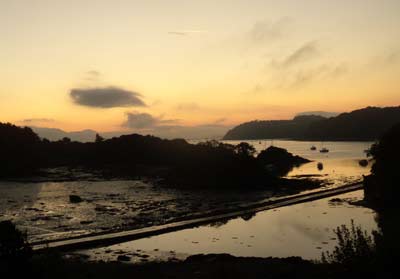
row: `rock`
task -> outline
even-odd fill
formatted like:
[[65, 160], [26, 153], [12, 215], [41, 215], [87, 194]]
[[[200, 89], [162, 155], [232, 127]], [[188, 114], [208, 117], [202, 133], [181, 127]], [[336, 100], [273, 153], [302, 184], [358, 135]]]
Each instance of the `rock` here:
[[257, 157], [257, 160], [264, 165], [266, 170], [273, 173], [280, 175], [284, 175], [291, 171], [294, 167], [298, 167], [303, 164], [311, 162], [310, 160], [303, 158], [299, 156], [296, 156], [286, 150], [285, 149], [273, 146], [271, 146], [266, 149], [260, 152]]
[[80, 221], [80, 224], [84, 225], [93, 223], [93, 221], [89, 220], [85, 221]]
[[118, 261], [130, 261], [131, 258], [129, 256], [123, 255], [119, 255], [117, 258]]
[[368, 160], [364, 159], [363, 159], [359, 161], [359, 165], [363, 167], [369, 166], [368, 165]]
[[70, 195], [69, 197], [70, 203], [79, 203], [83, 201], [81, 197], [77, 195]]

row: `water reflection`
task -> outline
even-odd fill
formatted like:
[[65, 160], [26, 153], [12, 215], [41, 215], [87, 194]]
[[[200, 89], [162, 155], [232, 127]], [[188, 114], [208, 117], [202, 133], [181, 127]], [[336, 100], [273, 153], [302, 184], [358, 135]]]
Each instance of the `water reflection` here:
[[[258, 152], [268, 147], [272, 144], [277, 147], [285, 148], [290, 152], [313, 161], [292, 170], [287, 177], [295, 177], [314, 176], [324, 180], [336, 186], [361, 180], [362, 176], [370, 173], [371, 164], [361, 166], [359, 162], [366, 159], [366, 155], [365, 150], [370, 148], [373, 142], [328, 142], [320, 143], [305, 141], [275, 140], [272, 142], [269, 140], [258, 141], [260, 140], [249, 140], [248, 143], [253, 145]], [[329, 149], [330, 153], [319, 153], [322, 146]], [[237, 144], [242, 141], [223, 141], [226, 143]], [[311, 150], [312, 145], [316, 147], [316, 150]], [[322, 164], [322, 168], [317, 165], [320, 163]]]
[[[350, 225], [352, 219], [366, 230], [371, 231], [377, 228], [373, 210], [348, 204], [348, 201], [363, 198], [363, 191], [359, 191], [338, 196], [343, 202], [330, 202], [331, 198], [310, 202], [258, 213], [253, 217], [238, 218], [222, 223], [174, 232], [149, 238], [133, 241], [109, 247], [106, 249], [127, 251], [138, 250], [145, 251], [151, 254], [151, 251], [173, 251], [178, 254], [185, 255], [204, 253], [227, 253], [237, 256], [277, 257], [300, 256], [307, 259], [316, 259], [320, 257], [322, 251], [332, 250], [336, 244], [335, 235], [332, 230], [343, 224]], [[94, 249], [88, 253], [92, 255], [102, 250]]]

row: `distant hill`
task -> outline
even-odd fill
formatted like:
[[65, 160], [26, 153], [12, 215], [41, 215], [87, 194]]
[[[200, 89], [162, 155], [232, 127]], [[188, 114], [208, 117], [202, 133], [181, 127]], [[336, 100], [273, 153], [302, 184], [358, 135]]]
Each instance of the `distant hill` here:
[[376, 140], [387, 130], [400, 121], [400, 107], [387, 107], [383, 108], [373, 107], [356, 110], [348, 113], [342, 113], [335, 117], [325, 118], [325, 117], [313, 115], [297, 116], [292, 120], [264, 121], [253, 121], [239, 125], [230, 130], [223, 138], [226, 140], [263, 139], [285, 138], [289, 139], [312, 140], [344, 140], [353, 141]]
[[375, 107], [369, 107], [357, 110], [347, 113], [343, 113], [335, 117], [330, 118], [323, 121], [312, 123], [303, 138], [313, 140], [349, 140], [353, 141], [362, 140], [375, 140], [382, 136], [384, 133], [396, 124], [400, 122], [400, 107], [387, 107], [383, 108]]
[[309, 111], [305, 112], [301, 112], [296, 115], [296, 116], [313, 115], [322, 116], [327, 118], [334, 117], [340, 114], [341, 113], [335, 112], [318, 111]]
[[318, 122], [327, 119], [321, 116], [311, 115], [307, 115], [305, 116], [297, 116], [291, 120], [281, 120], [261, 121], [257, 120], [241, 124], [235, 127], [227, 132], [223, 139], [227, 140], [261, 139], [288, 138], [298, 138], [303, 136], [309, 127], [311, 123]]
[[[180, 125], [170, 126], [158, 127], [152, 131], [148, 131], [147, 134], [151, 134], [158, 137], [168, 139], [182, 138], [189, 139], [220, 139], [227, 131], [230, 127], [224, 125], [210, 124], [211, 125], [185, 126], [178, 126]], [[84, 142], [92, 142], [95, 138], [97, 132], [103, 137], [107, 139], [114, 137], [117, 137], [131, 133], [130, 131], [99, 132], [88, 129], [85, 130], [68, 132], [57, 128], [52, 128], [29, 126], [34, 132], [38, 134], [40, 138], [45, 138], [52, 141], [57, 141], [67, 137], [73, 141]]]
[[86, 142], [90, 142], [95, 140], [96, 131], [91, 130], [87, 130], [72, 132], [67, 132], [60, 129], [54, 128], [37, 127], [31, 126], [30, 128], [42, 138], [45, 138], [49, 140], [54, 141], [60, 140], [65, 137], [67, 137], [74, 141]]
[[[66, 137], [71, 139], [72, 141], [85, 142], [94, 142], [97, 132], [93, 130], [87, 129], [79, 131], [75, 131], [69, 132], [56, 128], [51, 128], [41, 127], [29, 126], [40, 138], [45, 138], [51, 141], [57, 141], [62, 139]], [[110, 138], [120, 136], [124, 134], [128, 134], [130, 132], [106, 132], [104, 133], [98, 133], [103, 137], [107, 139]]]

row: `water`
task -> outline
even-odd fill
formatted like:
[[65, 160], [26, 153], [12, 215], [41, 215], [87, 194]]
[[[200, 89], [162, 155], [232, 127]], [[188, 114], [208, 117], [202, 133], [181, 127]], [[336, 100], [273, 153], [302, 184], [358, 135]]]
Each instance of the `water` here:
[[350, 226], [352, 220], [368, 232], [377, 229], [374, 210], [349, 204], [348, 202], [363, 199], [363, 190], [335, 196], [346, 201], [338, 203], [330, 202], [332, 198], [328, 198], [257, 213], [253, 216], [245, 216], [241, 218], [232, 219], [226, 222], [168, 233], [161, 235], [115, 245], [110, 247], [83, 251], [94, 259], [115, 260], [116, 253], [138, 251], [145, 254], [151, 259], [158, 260], [172, 255], [181, 259], [193, 254], [226, 253], [237, 256], [276, 257], [301, 256], [306, 259], [320, 259], [322, 251], [332, 251], [337, 243], [336, 236], [333, 231], [337, 227], [343, 224]]
[[[174, 189], [155, 187], [142, 181], [75, 181], [71, 182], [48, 182], [34, 183], [0, 182], [0, 220], [13, 220], [22, 230], [27, 230], [30, 240], [54, 239], [112, 230], [131, 229], [171, 222], [182, 216], [193, 217], [201, 213], [222, 208], [227, 209], [234, 209], [243, 202], [261, 200], [270, 198], [272, 192], [268, 191], [256, 192], [244, 198], [242, 193], [218, 193], [181, 191]], [[324, 142], [323, 146], [331, 150], [328, 154], [310, 150], [311, 145], [315, 145], [318, 150], [322, 147], [322, 143], [299, 141], [277, 140], [272, 141], [268, 140], [260, 141], [247, 141], [254, 146], [259, 152], [272, 144], [286, 149], [294, 154], [313, 160], [314, 161], [295, 169], [289, 173], [287, 177], [294, 177], [304, 175], [311, 175], [328, 183], [331, 187], [357, 181], [370, 172], [370, 163], [368, 167], [362, 167], [358, 164], [359, 160], [365, 158], [364, 150], [370, 147], [371, 143], [361, 142]], [[71, 204], [68, 197], [72, 194], [80, 195], [84, 200], [83, 204]], [[325, 167], [320, 172], [317, 168], [317, 162], [322, 162]], [[241, 141], [224, 141], [235, 145]], [[345, 212], [350, 216], [355, 211]]]
[[[367, 167], [361, 167], [358, 160], [367, 159], [365, 150], [369, 149], [373, 142], [318, 142], [304, 141], [282, 140], [245, 140], [254, 147], [258, 153], [272, 145], [276, 147], [283, 148], [296, 155], [312, 160], [312, 162], [303, 165], [298, 168], [293, 169], [288, 175], [288, 177], [305, 176], [313, 176], [318, 177], [331, 184], [332, 187], [355, 182], [360, 181], [363, 175], [368, 175], [370, 171], [371, 161]], [[221, 142], [235, 145], [244, 141], [233, 140]], [[329, 149], [330, 153], [322, 153], [318, 151], [324, 147]], [[317, 165], [320, 161], [323, 165], [323, 169], [319, 170]], [[318, 149], [314, 151], [310, 150], [311, 146], [314, 146]], [[197, 143], [200, 141], [192, 141], [192, 143]]]

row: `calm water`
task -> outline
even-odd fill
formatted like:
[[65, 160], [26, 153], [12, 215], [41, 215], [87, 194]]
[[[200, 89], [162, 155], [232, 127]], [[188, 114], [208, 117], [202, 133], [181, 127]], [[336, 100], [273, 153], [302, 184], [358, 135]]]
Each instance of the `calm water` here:
[[306, 259], [319, 259], [323, 251], [331, 251], [337, 243], [333, 229], [343, 224], [350, 225], [352, 220], [369, 232], [377, 228], [374, 210], [350, 205], [348, 201], [360, 200], [363, 196], [363, 191], [357, 191], [334, 197], [344, 199], [344, 202], [338, 203], [331, 202], [331, 198], [280, 208], [269, 211], [260, 212], [255, 215], [230, 220], [226, 223], [222, 223], [183, 230], [103, 248], [85, 251], [95, 259], [115, 260], [113, 252], [124, 252], [140, 251], [153, 259], [161, 259], [170, 254], [178, 258], [184, 258], [189, 255], [203, 253], [227, 253], [237, 256], [277, 257], [300, 256]]
[[[290, 177], [301, 175], [316, 175], [330, 183], [334, 186], [355, 182], [361, 180], [363, 175], [369, 175], [371, 163], [366, 167], [361, 167], [358, 163], [360, 159], [367, 159], [365, 150], [370, 148], [373, 142], [317, 142], [303, 141], [281, 140], [249, 140], [244, 141], [254, 146], [258, 152], [272, 145], [286, 149], [293, 154], [298, 155], [313, 161], [291, 171], [288, 175]], [[319, 150], [324, 147], [330, 149], [330, 153], [320, 153]], [[235, 145], [241, 141], [224, 141], [223, 142]], [[320, 161], [323, 165], [323, 170], [318, 170], [317, 165]], [[314, 151], [310, 150], [310, 146], [314, 146], [318, 149]]]

